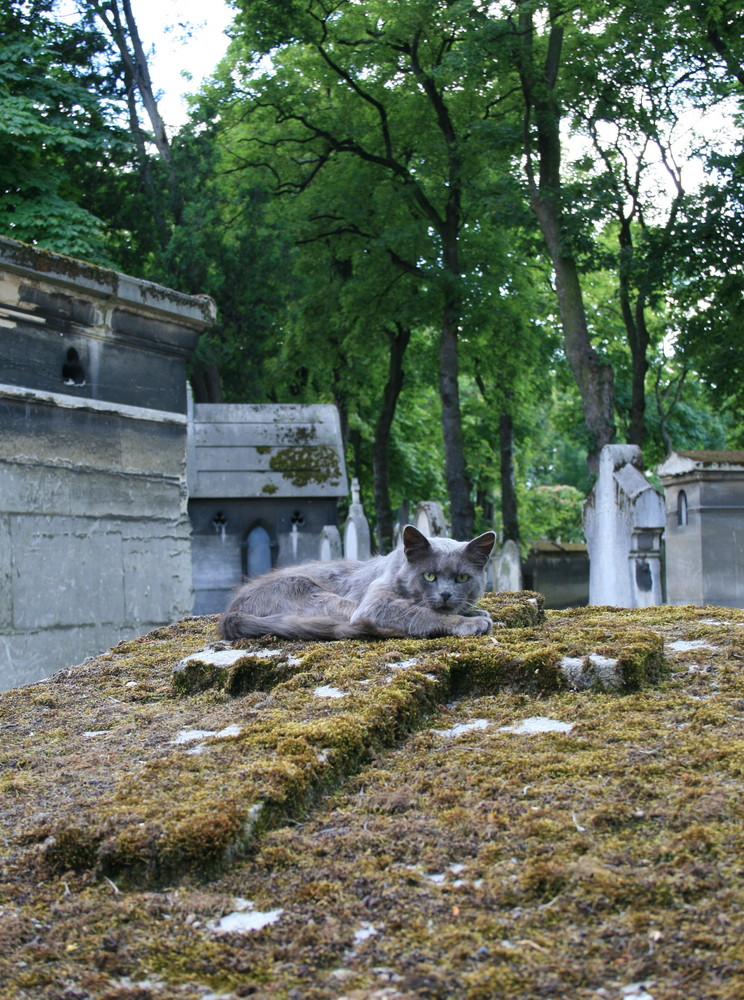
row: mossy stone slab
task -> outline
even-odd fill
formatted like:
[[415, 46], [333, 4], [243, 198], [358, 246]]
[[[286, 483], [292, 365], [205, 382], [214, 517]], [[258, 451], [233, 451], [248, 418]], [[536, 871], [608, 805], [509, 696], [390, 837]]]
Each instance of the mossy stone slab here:
[[[235, 1000], [246, 995], [261, 1000], [449, 1000], [520, 1000], [565, 995], [581, 1000], [649, 995], [654, 1000], [736, 1000], [744, 994], [742, 851], [744, 772], [744, 611], [715, 608], [588, 609], [540, 614], [531, 597], [506, 597], [518, 619], [477, 640], [304, 645], [260, 640], [220, 651], [259, 663], [260, 689], [235, 691], [223, 679], [176, 692], [173, 668], [216, 643], [215, 619], [191, 619], [124, 645], [50, 680], [0, 697], [0, 987], [9, 1000], [158, 1000]], [[542, 676], [558, 680], [546, 665], [563, 663], [561, 690], [540, 693], [513, 679], [503, 688], [492, 664], [477, 678], [475, 651], [504, 650], [517, 664], [541, 649]], [[643, 652], [626, 692], [584, 687], [611, 664], [636, 648]]]
[[546, 624], [540, 595], [526, 593], [489, 595], [483, 601], [497, 623], [489, 637], [285, 644], [267, 638], [231, 644], [216, 641], [215, 618], [188, 619], [119, 647], [23, 692], [9, 692], [0, 702], [7, 723], [4, 780], [23, 791], [24, 809], [17, 801], [11, 813], [10, 854], [15, 865], [33, 865], [52, 872], [87, 871], [132, 883], [162, 884], [187, 872], [214, 871], [248, 849], [264, 831], [305, 812], [318, 796], [367, 763], [374, 754], [401, 741], [447, 701], [475, 693], [522, 692], [537, 696], [575, 688], [629, 692], [664, 676], [663, 640], [628, 624], [610, 629], [593, 625], [590, 614], [572, 617], [569, 625]]

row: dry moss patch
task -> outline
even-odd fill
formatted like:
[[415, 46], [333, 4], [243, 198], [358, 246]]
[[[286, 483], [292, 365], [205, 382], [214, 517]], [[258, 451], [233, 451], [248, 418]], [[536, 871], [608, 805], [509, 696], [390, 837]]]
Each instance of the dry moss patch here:
[[213, 871], [247, 849], [261, 832], [305, 811], [318, 795], [423, 724], [438, 705], [465, 692], [523, 691], [542, 695], [570, 687], [633, 690], [663, 671], [662, 643], [656, 636], [633, 629], [546, 627], [538, 594], [493, 595], [486, 601], [498, 625], [489, 637], [298, 644], [251, 640], [231, 645], [214, 641], [212, 620], [191, 619], [120, 646], [79, 669], [66, 670], [26, 693], [9, 693], [4, 707], [20, 714], [7, 730], [14, 743], [11, 784], [21, 782], [25, 807], [12, 809], [14, 834], [10, 839], [13, 864], [48, 872], [89, 871], [130, 883], [162, 884], [187, 871]]
[[[194, 669], [187, 685], [176, 665], [214, 643], [214, 621], [196, 618], [156, 632], [36, 686], [0, 698], [3, 825], [0, 871], [0, 983], [13, 998], [270, 996], [278, 998], [451, 997], [628, 997], [630, 984], [643, 982], [653, 1000], [676, 997], [733, 999], [742, 995], [742, 834], [744, 613], [727, 609], [593, 609], [542, 616], [533, 594], [491, 598], [492, 614], [511, 606], [514, 617], [490, 636], [472, 639], [324, 644], [247, 643], [225, 672]], [[624, 693], [569, 688], [603, 683], [597, 663], [611, 660]], [[664, 679], [663, 640], [672, 672]]]

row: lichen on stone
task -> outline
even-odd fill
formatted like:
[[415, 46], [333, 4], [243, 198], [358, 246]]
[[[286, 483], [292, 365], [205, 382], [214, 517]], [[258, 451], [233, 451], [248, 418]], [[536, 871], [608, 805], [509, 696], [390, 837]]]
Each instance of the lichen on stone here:
[[302, 487], [312, 484], [325, 484], [338, 485], [341, 478], [341, 469], [339, 455], [336, 449], [328, 445], [302, 445], [279, 448], [273, 453], [269, 461], [269, 467], [271, 471], [280, 473], [296, 487]]

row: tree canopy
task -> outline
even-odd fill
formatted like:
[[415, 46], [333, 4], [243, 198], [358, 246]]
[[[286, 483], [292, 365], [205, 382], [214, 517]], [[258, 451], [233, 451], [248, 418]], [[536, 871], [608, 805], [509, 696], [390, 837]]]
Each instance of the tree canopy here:
[[558, 0], [366, 0], [237, 0], [229, 54], [193, 103], [190, 122], [172, 135], [164, 127], [129, 0], [78, 0], [78, 19], [59, 19], [54, 0], [9, 2], [0, 16], [5, 40], [0, 56], [0, 218], [7, 234], [216, 298], [221, 321], [201, 342], [192, 373], [197, 399], [242, 401], [333, 401], [341, 414], [350, 465], [360, 479], [382, 549], [392, 544], [393, 511], [405, 501], [445, 500], [456, 537], [495, 523], [505, 537], [576, 533], [577, 497], [587, 492], [598, 448], [617, 438], [641, 444], [650, 463], [673, 447], [737, 445], [742, 441], [743, 161], [740, 124], [744, 86], [744, 15], [734, 0], [667, 6], [658, 0], [566, 3]]

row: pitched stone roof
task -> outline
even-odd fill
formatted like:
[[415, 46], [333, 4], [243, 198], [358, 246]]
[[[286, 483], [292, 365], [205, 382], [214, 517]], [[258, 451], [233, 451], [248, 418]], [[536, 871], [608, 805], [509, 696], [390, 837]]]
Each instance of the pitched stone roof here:
[[258, 498], [335, 497], [346, 496], [348, 491], [339, 416], [335, 406], [324, 404], [292, 405], [195, 404], [190, 411], [188, 457], [189, 497], [194, 498]]

